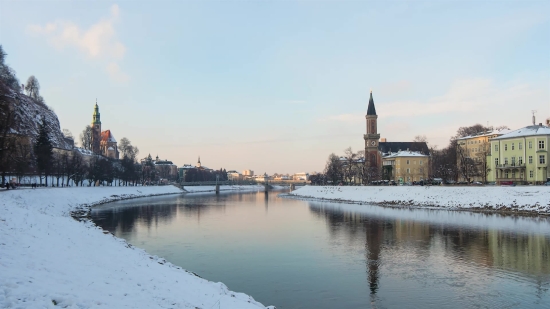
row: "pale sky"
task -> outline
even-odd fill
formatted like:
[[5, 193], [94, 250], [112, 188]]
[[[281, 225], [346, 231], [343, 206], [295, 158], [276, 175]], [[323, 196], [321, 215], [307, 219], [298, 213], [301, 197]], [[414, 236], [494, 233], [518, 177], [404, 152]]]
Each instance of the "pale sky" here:
[[0, 42], [8, 54], [7, 63], [15, 70], [22, 83], [32, 74], [39, 80], [43, 97], [56, 112], [63, 128], [68, 128], [76, 137], [90, 123], [96, 98], [100, 108], [103, 130], [110, 129], [117, 140], [127, 136], [140, 150], [140, 158], [149, 154], [171, 160], [178, 165], [194, 164], [200, 154], [202, 165], [216, 169], [252, 170], [263, 174], [323, 171], [329, 153], [342, 154], [346, 147], [358, 150], [364, 149], [365, 117], [369, 94], [372, 88], [379, 121], [378, 132], [389, 141], [410, 141], [417, 135], [426, 135], [431, 145], [446, 146], [459, 127], [476, 124], [505, 125], [515, 129], [531, 124], [531, 110], [537, 110], [537, 124], [550, 116], [550, 1], [221, 1], [0, 1]]

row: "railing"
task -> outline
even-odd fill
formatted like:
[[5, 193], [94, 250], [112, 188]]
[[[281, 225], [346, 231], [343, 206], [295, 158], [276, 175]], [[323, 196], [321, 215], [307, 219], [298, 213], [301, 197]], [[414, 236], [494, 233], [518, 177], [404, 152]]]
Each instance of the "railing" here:
[[518, 163], [512, 163], [510, 164], [503, 164], [497, 165], [497, 168], [524, 168], [526, 167], [525, 163], [520, 164]]

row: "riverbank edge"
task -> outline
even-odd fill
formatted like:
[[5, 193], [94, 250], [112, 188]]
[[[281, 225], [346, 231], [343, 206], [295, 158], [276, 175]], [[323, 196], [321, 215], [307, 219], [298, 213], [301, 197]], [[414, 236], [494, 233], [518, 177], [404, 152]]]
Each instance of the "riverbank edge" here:
[[[176, 190], [172, 192], [154, 193], [142, 193], [138, 190], [139, 194], [128, 194], [112, 195], [108, 197], [103, 197], [101, 200], [87, 203], [83, 203], [74, 205], [66, 204], [68, 208], [68, 214], [61, 214], [60, 217], [69, 217], [83, 224], [82, 228], [94, 227], [102, 230], [104, 234], [109, 234], [114, 238], [120, 241], [121, 245], [127, 250], [134, 250], [134, 248], [140, 249], [152, 260], [157, 260], [165, 266], [183, 271], [188, 274], [214, 284], [220, 284], [227, 289], [227, 286], [222, 282], [216, 282], [205, 279], [195, 273], [180, 266], [167, 262], [164, 258], [151, 254], [143, 249], [129, 244], [125, 239], [117, 237], [110, 231], [105, 230], [96, 224], [91, 218], [91, 211], [93, 207], [113, 202], [125, 200], [161, 196], [184, 194], [202, 193], [203, 194], [215, 194], [215, 190], [201, 191], [192, 191], [190, 192], [172, 185], [162, 186], [163, 187], [171, 187]], [[253, 297], [250, 296], [241, 292], [234, 292], [230, 290], [226, 292], [231, 293], [231, 297], [235, 297], [235, 293], [243, 294], [253, 300]], [[229, 192], [250, 191], [252, 190], [231, 189], [227, 189], [223, 192]], [[276, 309], [274, 305], [266, 306], [254, 300], [258, 304], [267, 309]], [[153, 188], [151, 187], [142, 187], [143, 188]], [[123, 188], [130, 188], [128, 187], [120, 187]], [[134, 187], [137, 189], [140, 187]], [[251, 303], [249, 299], [248, 303]]]
[[464, 207], [454, 207], [440, 206], [433, 204], [425, 204], [412, 201], [414, 200], [404, 201], [396, 200], [392, 201], [361, 201], [336, 198], [327, 198], [296, 194], [291, 192], [289, 193], [279, 194], [280, 197], [299, 200], [323, 202], [328, 202], [342, 204], [367, 205], [371, 205], [388, 208], [407, 209], [425, 209], [447, 211], [475, 212], [477, 213], [498, 214], [511, 216], [534, 217], [550, 217], [550, 212], [539, 212], [535, 210], [522, 210], [504, 206], [497, 208], [491, 206], [477, 207], [475, 206], [466, 208]]

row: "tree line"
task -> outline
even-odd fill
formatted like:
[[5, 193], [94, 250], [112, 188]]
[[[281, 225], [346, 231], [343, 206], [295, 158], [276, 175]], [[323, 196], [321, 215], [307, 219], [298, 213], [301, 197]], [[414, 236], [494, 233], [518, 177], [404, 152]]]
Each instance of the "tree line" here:
[[[29, 77], [26, 85], [21, 85], [14, 70], [6, 64], [5, 60], [7, 55], [0, 44], [0, 172], [2, 185], [7, 182], [7, 176], [15, 176], [20, 180], [26, 176], [38, 176], [40, 185], [44, 179], [44, 185], [67, 186], [71, 180], [75, 186], [82, 186], [87, 179], [89, 185], [101, 183], [112, 185], [125, 185], [143, 183], [146, 178], [155, 180], [158, 176], [156, 171], [150, 172], [146, 175], [141, 165], [137, 161], [139, 149], [131, 144], [130, 140], [122, 138], [117, 146], [122, 156], [122, 160], [116, 160], [97, 155], [84, 154], [78, 149], [54, 149], [51, 139], [47, 119], [43, 117], [39, 121], [39, 131], [37, 135], [32, 137], [20, 135], [11, 130], [16, 125], [15, 109], [11, 102], [15, 94], [25, 91], [28, 97], [36, 103], [44, 105], [49, 109], [40, 93], [40, 84], [35, 76]], [[87, 126], [82, 133], [87, 135], [81, 138], [81, 142], [84, 149], [91, 149], [91, 128]], [[63, 135], [74, 140], [74, 138], [69, 130], [63, 129]], [[55, 184], [48, 183], [48, 179], [55, 179]], [[90, 132], [88, 136], [86, 132]]]

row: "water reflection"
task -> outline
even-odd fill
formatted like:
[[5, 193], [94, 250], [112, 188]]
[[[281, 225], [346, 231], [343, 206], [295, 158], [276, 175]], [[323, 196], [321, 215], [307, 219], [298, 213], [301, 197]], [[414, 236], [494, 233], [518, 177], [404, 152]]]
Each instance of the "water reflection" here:
[[225, 282], [231, 289], [251, 294], [262, 303], [275, 304], [279, 308], [446, 308], [487, 307], [538, 308], [550, 302], [550, 219], [515, 217], [487, 214], [416, 209], [395, 209], [370, 206], [309, 202], [278, 198], [275, 193], [238, 194], [171, 196], [118, 202], [94, 209], [92, 215], [97, 224], [153, 254], [161, 255], [173, 263], [189, 269], [210, 280]]

